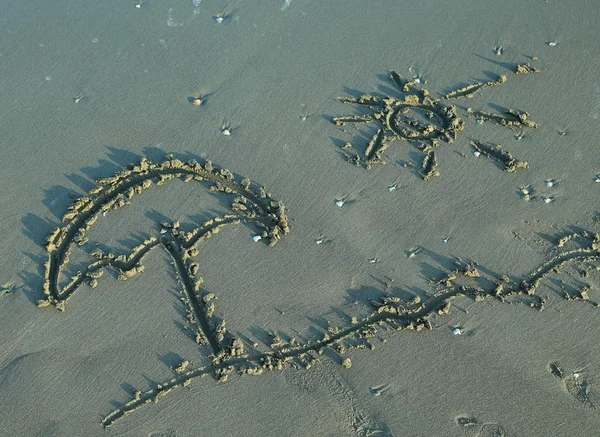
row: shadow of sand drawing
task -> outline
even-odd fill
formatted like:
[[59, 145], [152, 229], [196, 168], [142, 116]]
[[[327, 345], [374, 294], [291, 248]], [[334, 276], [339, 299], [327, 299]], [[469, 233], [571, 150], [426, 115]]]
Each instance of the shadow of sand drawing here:
[[[285, 206], [263, 188], [246, 179], [239, 181], [229, 170], [216, 168], [209, 160], [201, 164], [192, 159], [186, 162], [170, 157], [156, 165], [145, 159], [127, 170], [97, 181], [99, 185], [75, 201], [63, 218], [64, 224], [50, 233], [46, 243], [48, 258], [46, 262], [43, 289], [46, 298], [37, 302], [39, 306], [65, 310], [67, 302], [82, 285], [97, 287], [104, 271], [108, 269], [117, 272], [119, 279], [126, 280], [144, 271], [143, 259], [153, 248], [162, 247], [172, 258], [176, 277], [181, 285], [187, 323], [193, 327], [196, 343], [209, 347], [208, 365], [195, 367], [186, 359], [173, 368], [172, 378], [154, 385], [147, 391], [135, 391], [131, 400], [115, 409], [102, 420], [102, 426], [107, 427], [146, 404], [154, 402], [174, 389], [187, 386], [195, 379], [211, 374], [222, 384], [232, 375], [259, 375], [268, 370], [282, 370], [287, 366], [309, 369], [323, 358], [332, 359], [346, 368], [353, 366], [348, 353], [358, 349], [374, 349], [373, 340], [386, 332], [402, 331], [415, 332], [435, 329], [435, 319], [450, 314], [453, 301], [458, 298], [468, 298], [476, 302], [491, 299], [512, 304], [524, 304], [535, 310], [543, 311], [547, 298], [537, 292], [542, 282], [570, 264], [590, 266], [600, 261], [600, 235], [580, 229], [555, 238], [556, 249], [548, 260], [532, 271], [518, 278], [498, 274], [475, 263], [458, 259], [436, 279], [432, 281], [433, 293], [414, 293], [405, 290], [387, 289], [378, 294], [371, 291], [369, 298], [361, 302], [354, 315], [336, 311], [342, 321], [338, 327], [319, 317], [313, 317], [310, 339], [302, 339], [254, 326], [252, 335], [262, 337], [262, 346], [241, 334], [237, 336], [227, 330], [225, 320], [215, 316], [216, 296], [202, 288], [203, 282], [196, 259], [199, 255], [198, 243], [214, 236], [225, 226], [245, 223], [255, 227], [259, 233], [253, 238], [275, 245], [289, 230]], [[98, 249], [91, 252], [92, 262], [80, 270], [62, 287], [60, 279], [69, 261], [69, 253], [73, 246], [84, 246], [88, 241], [87, 232], [104, 214], [129, 204], [132, 198], [155, 185], [160, 185], [173, 178], [209, 185], [209, 190], [227, 201], [232, 213], [208, 220], [191, 232], [184, 232], [177, 222], [162, 222], [158, 236], [148, 238], [128, 253], [119, 255]], [[571, 289], [561, 295], [565, 300], [585, 302], [597, 306], [591, 299], [589, 285], [583, 284], [577, 289]], [[554, 370], [576, 398], [581, 398], [581, 387], [568, 381]]]

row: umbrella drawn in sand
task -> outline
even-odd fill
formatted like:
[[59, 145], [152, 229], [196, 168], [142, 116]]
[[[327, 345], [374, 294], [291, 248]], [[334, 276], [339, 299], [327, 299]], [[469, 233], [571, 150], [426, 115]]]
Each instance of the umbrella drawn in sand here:
[[[143, 258], [153, 249], [160, 246], [171, 256], [177, 277], [180, 281], [184, 291], [188, 322], [195, 326], [197, 344], [206, 344], [210, 346], [215, 364], [243, 355], [243, 343], [228, 332], [223, 321], [217, 322], [212, 318], [215, 311], [214, 295], [202, 289], [203, 280], [199, 273], [199, 265], [193, 259], [199, 255], [198, 244], [216, 234], [225, 226], [243, 223], [256, 227], [260, 233], [254, 239], [263, 239], [273, 246], [289, 231], [288, 221], [283, 203], [274, 200], [264, 187], [253, 184], [248, 178], [238, 182], [229, 170], [215, 168], [209, 160], [202, 164], [192, 160], [184, 162], [170, 156], [165, 161], [155, 164], [144, 158], [139, 164], [108, 178], [97, 180], [99, 186], [89, 191], [87, 195], [76, 200], [61, 220], [65, 223], [50, 233], [46, 240], [47, 257], [43, 289], [46, 298], [38, 301], [40, 307], [53, 306], [64, 312], [67, 303], [84, 283], [95, 289], [106, 268], [117, 270], [121, 281], [130, 278], [144, 271]], [[88, 242], [87, 233], [100, 217], [111, 211], [129, 205], [132, 198], [155, 185], [160, 185], [172, 178], [179, 178], [187, 182], [198, 182], [210, 185], [209, 190], [214, 193], [229, 196], [231, 213], [207, 221], [191, 232], [184, 232], [177, 223], [162, 223], [159, 236], [149, 238], [126, 254], [117, 255], [96, 249], [90, 254], [95, 260], [72, 276], [66, 285], [60, 286], [60, 280], [69, 261], [69, 255], [74, 246], [82, 246]], [[223, 366], [215, 365], [210, 368], [222, 381], [227, 378], [227, 369]], [[111, 423], [106, 419], [103, 424]], [[124, 415], [128, 412], [119, 410]]]
[[[202, 277], [198, 276], [199, 268], [194, 259], [198, 254], [197, 244], [218, 233], [225, 226], [248, 222], [259, 228], [262, 238], [274, 245], [289, 229], [284, 205], [272, 199], [263, 187], [253, 187], [248, 179], [238, 182], [229, 170], [214, 168], [209, 161], [202, 165], [194, 161], [184, 162], [171, 157], [162, 163], [154, 164], [145, 159], [139, 164], [112, 177], [96, 181], [101, 185], [91, 190], [87, 195], [75, 201], [63, 218], [64, 225], [54, 230], [47, 239], [46, 246], [48, 253], [45, 272], [44, 291], [46, 299], [38, 301], [39, 306], [53, 306], [62, 311], [68, 301], [84, 283], [95, 289], [105, 269], [110, 268], [119, 271], [119, 279], [124, 280], [144, 271], [142, 260], [155, 247], [163, 247], [170, 255], [186, 295], [185, 301], [188, 305], [188, 321], [197, 323], [197, 342], [208, 341], [215, 356], [230, 346], [224, 342], [233, 340], [222, 330], [215, 334], [210, 322], [214, 307], [209, 298], [201, 296]], [[187, 182], [193, 181], [211, 184], [210, 191], [235, 197], [230, 206], [233, 213], [212, 219], [190, 232], [181, 231], [178, 224], [163, 223], [159, 237], [151, 237], [136, 247], [127, 255], [116, 255], [97, 249], [90, 254], [97, 260], [75, 274], [67, 285], [60, 287], [59, 282], [62, 271], [69, 262], [69, 253], [74, 245], [83, 246], [88, 240], [86, 233], [96, 222], [101, 215], [129, 204], [131, 199], [154, 185], [161, 185], [170, 178], [180, 178]]]

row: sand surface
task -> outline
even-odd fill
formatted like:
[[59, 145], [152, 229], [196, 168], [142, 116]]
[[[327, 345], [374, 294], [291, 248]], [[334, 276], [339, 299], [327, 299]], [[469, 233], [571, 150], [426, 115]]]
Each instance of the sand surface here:
[[[482, 275], [520, 279], [560, 252], [580, 247], [577, 238], [558, 249], [556, 242], [566, 234], [598, 231], [600, 99], [600, 11], [596, 1], [361, 1], [270, 0], [266, 1], [145, 0], [139, 9], [127, 0], [4, 1], [0, 2], [0, 96], [2, 168], [0, 285], [9, 292], [0, 297], [0, 435], [13, 436], [352, 436], [594, 436], [600, 428], [600, 326], [598, 257], [566, 264], [542, 281], [536, 292], [547, 300], [543, 311], [490, 298], [477, 302], [464, 297], [454, 301], [449, 315], [432, 317], [432, 331], [379, 331], [369, 342], [375, 350], [358, 349], [336, 356], [326, 351], [310, 370], [292, 367], [256, 376], [232, 376], [222, 385], [209, 376], [176, 390], [103, 429], [101, 419], [128, 402], [136, 390], [144, 392], [173, 377], [173, 368], [186, 358], [196, 366], [206, 365], [207, 353], [192, 340], [177, 280], [167, 252], [157, 247], [144, 258], [145, 271], [125, 283], [106, 273], [95, 290], [83, 285], [69, 301], [65, 312], [35, 306], [44, 295], [45, 236], [58, 225], [74, 198], [95, 187], [94, 178], [108, 177], [145, 157], [157, 162], [172, 154], [181, 159], [206, 159], [263, 185], [287, 206], [291, 230], [275, 247], [253, 242], [253, 226], [231, 226], [198, 247], [204, 288], [218, 296], [218, 312], [233, 335], [263, 343], [269, 331], [310, 343], [331, 326], [344, 327], [375, 310], [369, 302], [387, 296], [429, 299], [438, 289], [430, 284], [454, 268], [455, 257], [475, 262]], [[440, 176], [426, 182], [416, 173], [424, 154], [408, 142], [391, 142], [384, 165], [367, 170], [346, 162], [341, 145], [350, 141], [361, 154], [377, 128], [377, 124], [334, 126], [332, 116], [365, 114], [364, 108], [340, 103], [335, 97], [365, 95], [402, 97], [388, 80], [391, 69], [408, 78], [418, 77], [436, 99], [457, 88], [507, 75], [508, 82], [453, 102], [466, 126], [451, 145], [442, 141], [436, 151]], [[205, 186], [172, 181], [136, 197], [131, 205], [101, 217], [89, 235], [91, 243], [124, 254], [158, 232], [160, 221], [180, 221], [187, 231], [228, 210]], [[540, 128], [515, 130], [465, 116], [468, 107], [495, 113], [511, 108], [527, 111]], [[471, 139], [501, 144], [530, 168], [507, 174], [492, 160], [472, 155]], [[85, 265], [85, 251], [75, 248], [65, 275], [73, 275]], [[540, 74], [514, 75], [514, 66], [532, 59]], [[589, 300], [565, 300], [590, 285]], [[525, 201], [518, 187], [529, 187], [536, 199]], [[203, 106], [190, 105], [190, 97], [206, 96]], [[565, 374], [552, 374], [550, 363], [559, 363]], [[339, 364], [346, 356], [353, 361], [349, 370]], [[219, 12], [229, 13], [221, 24], [214, 20]], [[232, 135], [220, 132], [227, 123]]]

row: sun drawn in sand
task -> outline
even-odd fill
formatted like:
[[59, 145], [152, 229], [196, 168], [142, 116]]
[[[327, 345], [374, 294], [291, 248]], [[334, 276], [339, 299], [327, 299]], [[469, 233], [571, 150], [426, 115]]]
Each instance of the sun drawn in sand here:
[[[460, 117], [456, 106], [447, 104], [451, 99], [470, 98], [484, 88], [502, 85], [507, 82], [507, 75], [501, 75], [494, 81], [474, 83], [451, 92], [438, 99], [432, 97], [430, 92], [421, 86], [423, 81], [419, 78], [407, 79], [392, 70], [389, 80], [402, 97], [363, 95], [357, 98], [349, 97], [340, 97], [338, 101], [359, 106], [362, 110], [362, 114], [333, 117], [332, 122], [339, 127], [348, 124], [375, 123], [379, 128], [372, 137], [362, 154], [351, 144], [347, 142], [342, 148], [347, 160], [357, 165], [369, 169], [376, 164], [385, 164], [385, 154], [392, 143], [398, 141], [407, 141], [416, 145], [417, 149], [423, 152], [423, 159], [419, 173], [424, 180], [428, 180], [439, 175], [436, 149], [440, 140], [451, 144], [464, 129], [464, 120]], [[528, 113], [511, 108], [503, 113], [494, 113], [468, 108], [466, 112], [467, 116], [475, 117], [478, 123], [489, 122], [519, 130], [518, 138], [522, 137], [523, 128], [537, 128], [538, 124], [530, 120]], [[482, 155], [493, 159], [500, 163], [505, 171], [510, 172], [529, 167], [527, 162], [518, 160], [500, 146], [482, 141], [472, 141], [473, 153], [477, 156]], [[515, 67], [515, 74], [536, 73], [540, 71], [529, 64], [522, 64]]]

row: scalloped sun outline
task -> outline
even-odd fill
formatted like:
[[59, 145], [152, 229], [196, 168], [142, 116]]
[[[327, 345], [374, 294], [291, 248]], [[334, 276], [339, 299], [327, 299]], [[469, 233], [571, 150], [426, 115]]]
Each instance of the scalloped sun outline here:
[[[356, 124], [376, 123], [378, 127], [362, 154], [350, 143], [343, 144], [342, 149], [346, 159], [356, 165], [369, 169], [378, 164], [386, 164], [384, 158], [388, 148], [394, 141], [407, 141], [414, 144], [424, 154], [419, 174], [426, 181], [439, 175], [436, 150], [440, 140], [451, 144], [464, 129], [464, 120], [459, 116], [457, 106], [446, 101], [462, 98], [471, 98], [483, 88], [502, 85], [507, 82], [507, 75], [499, 75], [496, 80], [485, 82], [477, 82], [451, 92], [438, 99], [432, 97], [430, 92], [421, 86], [421, 78], [407, 79], [391, 70], [389, 81], [400, 94], [400, 98], [389, 96], [379, 97], [367, 94], [357, 97], [339, 97], [338, 101], [359, 106], [363, 113], [359, 115], [348, 115], [332, 117], [332, 122], [337, 126], [342, 127], [349, 123]], [[538, 128], [538, 124], [530, 120], [528, 112], [510, 109], [502, 113], [492, 113], [469, 108], [465, 111], [467, 116], [476, 118], [478, 123], [489, 122], [514, 129], [519, 129], [521, 133], [516, 137], [520, 139], [524, 128]], [[528, 167], [528, 163], [517, 159], [498, 145], [481, 141], [470, 141], [475, 156], [482, 155], [497, 161], [504, 171], [511, 172]], [[537, 73], [541, 71], [527, 63], [515, 66], [515, 74]]]

